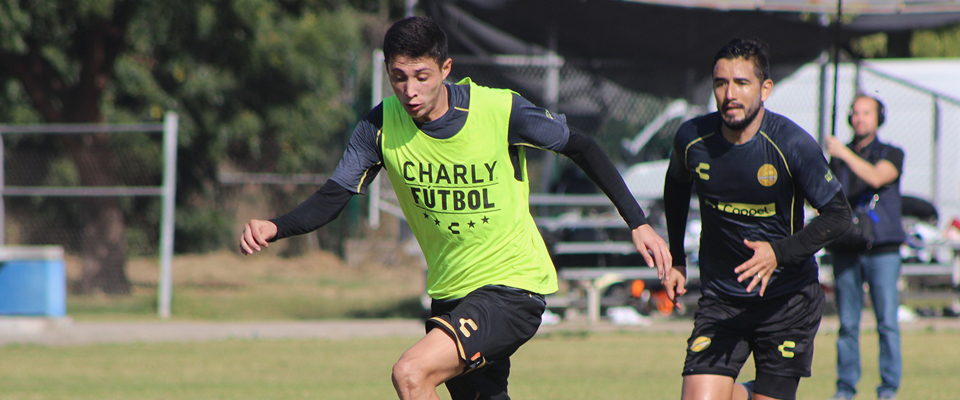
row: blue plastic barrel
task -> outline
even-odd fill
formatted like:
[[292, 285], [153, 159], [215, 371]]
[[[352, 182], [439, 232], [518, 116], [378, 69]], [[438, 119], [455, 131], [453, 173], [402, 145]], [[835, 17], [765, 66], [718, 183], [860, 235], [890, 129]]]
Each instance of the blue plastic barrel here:
[[66, 315], [66, 277], [62, 246], [5, 246], [0, 248], [0, 315], [37, 316], [62, 317]]

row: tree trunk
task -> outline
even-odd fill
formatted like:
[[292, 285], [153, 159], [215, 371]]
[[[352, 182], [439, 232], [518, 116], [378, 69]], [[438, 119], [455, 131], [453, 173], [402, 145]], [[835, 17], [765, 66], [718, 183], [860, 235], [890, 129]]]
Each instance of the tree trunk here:
[[82, 293], [88, 293], [101, 291], [108, 294], [129, 294], [131, 286], [124, 269], [127, 256], [127, 246], [124, 234], [124, 222], [117, 198], [106, 197], [89, 199], [83, 202], [90, 220], [85, 222], [82, 232], [82, 274], [78, 289]]
[[[85, 218], [81, 232], [81, 250], [83, 261], [82, 274], [78, 290], [82, 293], [101, 291], [110, 294], [129, 294], [131, 286], [124, 269], [127, 257], [127, 247], [124, 229], [124, 219], [118, 197], [93, 197], [82, 201]], [[68, 141], [71, 155], [78, 169], [82, 186], [116, 186], [121, 185], [116, 173], [116, 167], [107, 134], [92, 134], [72, 138]]]
[[[100, 107], [105, 88], [113, 77], [113, 65], [124, 46], [126, 26], [130, 19], [135, 2], [116, 2], [112, 17], [108, 20], [99, 20], [88, 25], [83, 39], [78, 42], [81, 65], [78, 82], [63, 93], [63, 117], [65, 121], [103, 123], [103, 114]], [[111, 294], [129, 294], [131, 286], [125, 272], [127, 253], [123, 214], [118, 197], [97, 197], [83, 200], [86, 218], [81, 233], [81, 248], [83, 260], [82, 275], [79, 290], [83, 293], [98, 291]], [[70, 152], [77, 168], [82, 186], [123, 186], [118, 174], [118, 168], [110, 143], [110, 134], [97, 133], [68, 138]]]

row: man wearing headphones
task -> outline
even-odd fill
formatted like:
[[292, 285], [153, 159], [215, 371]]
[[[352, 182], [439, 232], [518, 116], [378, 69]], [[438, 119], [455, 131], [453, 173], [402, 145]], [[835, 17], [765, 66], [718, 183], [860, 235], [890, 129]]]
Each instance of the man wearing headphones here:
[[846, 146], [833, 136], [826, 138], [826, 148], [831, 156], [830, 168], [841, 184], [843, 191], [852, 208], [864, 208], [873, 223], [873, 242], [862, 246], [852, 247], [835, 244], [827, 248], [833, 253], [833, 270], [840, 325], [837, 344], [838, 362], [837, 390], [832, 400], [851, 399], [856, 393], [856, 386], [861, 374], [859, 346], [859, 329], [864, 297], [863, 282], [868, 283], [879, 335], [879, 364], [881, 383], [877, 388], [878, 399], [895, 400], [901, 377], [901, 350], [897, 311], [899, 306], [897, 284], [901, 269], [899, 249], [905, 238], [901, 220], [901, 204], [900, 183], [904, 154], [901, 149], [878, 141], [877, 130], [884, 123], [885, 111], [883, 104], [878, 99], [864, 95], [858, 95], [851, 106], [848, 121], [854, 132], [854, 139]]

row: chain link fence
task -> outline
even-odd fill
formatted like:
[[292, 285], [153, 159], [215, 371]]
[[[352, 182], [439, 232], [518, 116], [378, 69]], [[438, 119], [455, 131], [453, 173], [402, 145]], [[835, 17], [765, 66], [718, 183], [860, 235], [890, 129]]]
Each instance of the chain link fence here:
[[52, 196], [49, 188], [83, 188], [85, 183], [97, 180], [117, 187], [157, 187], [161, 185], [162, 163], [160, 135], [151, 133], [128, 133], [116, 136], [107, 143], [113, 156], [104, 163], [112, 173], [83, 178], [80, 171], [91, 171], [98, 168], [95, 161], [71, 156], [67, 136], [54, 134], [4, 134], [5, 145], [4, 160], [6, 218], [5, 237], [6, 245], [61, 245], [68, 253], [79, 253], [81, 249], [92, 244], [86, 242], [81, 232], [96, 212], [91, 212], [90, 207], [105, 203], [115, 204], [121, 210], [125, 245], [131, 257], [157, 255], [159, 250], [161, 202], [159, 198], [151, 196], [135, 197], [99, 196], [62, 194]]
[[67, 276], [75, 293], [129, 294], [133, 288], [126, 269], [128, 258], [160, 255], [158, 312], [164, 317], [169, 316], [170, 296], [170, 265], [172, 261], [177, 123], [177, 115], [169, 112], [163, 124], [98, 125], [92, 124], [10, 125], [0, 126], [0, 214], [1, 245], [58, 245], [78, 259], [67, 263]]
[[878, 132], [879, 139], [903, 149], [905, 154], [901, 184], [901, 193], [928, 201], [938, 208], [940, 229], [954, 216], [960, 215], [960, 180], [956, 176], [956, 171], [960, 170], [960, 99], [940, 91], [938, 87], [926, 87], [916, 82], [922, 77], [916, 75], [929, 60], [902, 60], [894, 67], [882, 67], [870, 62], [842, 63], [837, 70], [836, 115], [834, 120], [833, 98], [834, 69], [832, 64], [822, 62], [805, 65], [787, 78], [776, 83], [772, 94], [766, 103], [767, 108], [787, 116], [820, 141], [832, 134], [844, 142], [852, 140], [853, 132], [847, 121], [850, 105], [858, 92], [878, 98], [884, 103], [886, 111], [885, 123]]
[[932, 202], [939, 210], [941, 223], [949, 223], [950, 218], [960, 215], [960, 181], [956, 174], [960, 169], [960, 100], [937, 92], [935, 88], [925, 88], [911, 82], [909, 76], [899, 77], [884, 72], [867, 64], [859, 65], [856, 91], [876, 96], [884, 102], [886, 109], [886, 121], [878, 134], [883, 140], [891, 142], [904, 150], [905, 156], [901, 187], [903, 194], [916, 196]]

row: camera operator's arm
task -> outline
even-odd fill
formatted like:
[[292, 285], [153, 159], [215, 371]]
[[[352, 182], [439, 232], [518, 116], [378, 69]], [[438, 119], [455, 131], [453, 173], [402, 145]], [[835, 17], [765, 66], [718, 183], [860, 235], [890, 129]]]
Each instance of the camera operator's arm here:
[[[833, 157], [837, 158], [845, 162], [851, 171], [872, 188], [876, 189], [893, 182], [900, 176], [900, 169], [894, 164], [895, 160], [884, 159], [877, 162], [875, 165], [862, 158], [855, 152], [841, 142], [835, 137], [831, 136], [826, 139], [828, 153]], [[902, 164], [902, 152], [900, 158], [900, 164]]]

